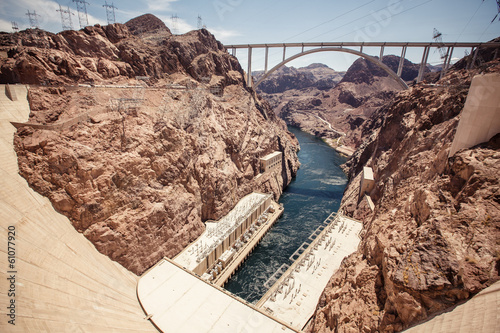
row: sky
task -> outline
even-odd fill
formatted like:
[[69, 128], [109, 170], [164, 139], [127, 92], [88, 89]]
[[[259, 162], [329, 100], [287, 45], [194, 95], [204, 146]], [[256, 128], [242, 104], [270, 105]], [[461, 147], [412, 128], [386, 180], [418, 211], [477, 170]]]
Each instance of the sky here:
[[[361, 41], [390, 42], [432, 42], [434, 27], [441, 33], [444, 42], [470, 42], [487, 41], [500, 36], [500, 20], [491, 21], [499, 11], [496, 0], [329, 0], [310, 0], [304, 1], [284, 0], [122, 0], [106, 2], [114, 5], [116, 22], [123, 23], [142, 14], [151, 13], [162, 19], [173, 32], [180, 34], [197, 28], [199, 15], [202, 19], [202, 24], [225, 45], [260, 43]], [[0, 0], [0, 31], [12, 32], [12, 20], [23, 30], [30, 27], [27, 11], [36, 11], [39, 28], [56, 33], [62, 30], [60, 7], [72, 11], [72, 23], [75, 30], [80, 28], [75, 2], [71, 0]], [[336, 70], [345, 70], [357, 57], [341, 53], [324, 52], [300, 58], [287, 65], [301, 68], [315, 62], [324, 63]], [[88, 24], [107, 24], [105, 0], [87, 0]], [[252, 69], [257, 70], [264, 68], [264, 50], [255, 50]], [[281, 61], [282, 50], [270, 50], [270, 68]], [[407, 59], [417, 63], [421, 61], [422, 49], [407, 52]], [[438, 51], [434, 50], [430, 53], [429, 63], [437, 65], [441, 62]], [[241, 51], [235, 55], [246, 69], [246, 52]], [[464, 55], [465, 49], [457, 49], [452, 56], [457, 59]], [[400, 54], [400, 49], [386, 49], [385, 54]], [[379, 50], [364, 49], [368, 54], [378, 55]], [[289, 49], [286, 55], [291, 55], [299, 50]]]

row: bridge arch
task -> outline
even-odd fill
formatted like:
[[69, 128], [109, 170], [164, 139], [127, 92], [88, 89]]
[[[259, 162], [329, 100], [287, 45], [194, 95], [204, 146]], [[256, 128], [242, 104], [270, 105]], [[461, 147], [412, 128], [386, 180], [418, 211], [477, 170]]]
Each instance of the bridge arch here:
[[256, 87], [272, 74], [272, 73], [289, 62], [298, 58], [311, 54], [321, 52], [343, 52], [353, 54], [361, 57], [380, 67], [399, 83], [403, 89], [408, 89], [408, 86], [399, 76], [380, 60], [374, 57], [362, 52], [346, 48], [340, 47], [326, 47], [322, 48], [318, 48], [301, 52], [286, 59], [275, 66], [266, 73], [253, 85]]

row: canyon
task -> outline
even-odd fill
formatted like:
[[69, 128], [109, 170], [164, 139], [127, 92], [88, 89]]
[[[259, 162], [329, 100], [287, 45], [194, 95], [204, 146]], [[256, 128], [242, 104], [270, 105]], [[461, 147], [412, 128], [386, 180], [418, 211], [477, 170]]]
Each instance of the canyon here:
[[[270, 75], [268, 79], [260, 84], [256, 89], [271, 105], [274, 109], [276, 114], [290, 125], [317, 136], [325, 140], [328, 144], [342, 153], [350, 155], [359, 147], [363, 140], [361, 125], [379, 108], [392, 99], [401, 88], [385, 71], [363, 58], [359, 58], [350, 66], [346, 72], [338, 72], [322, 64], [313, 64], [304, 68], [285, 67]], [[402, 75], [404, 81], [411, 82], [417, 77], [419, 66], [405, 59]], [[385, 55], [382, 62], [396, 72], [398, 68], [400, 57], [392, 55]], [[438, 68], [429, 65], [426, 71], [429, 75]], [[262, 76], [263, 72], [254, 72], [254, 77], [257, 81]]]
[[[206, 221], [216, 220], [228, 213], [242, 197], [253, 191], [271, 193], [276, 201], [298, 172], [298, 140], [287, 130], [285, 121], [327, 140], [332, 147], [346, 146], [353, 155], [344, 166], [349, 181], [339, 211], [364, 223], [358, 251], [344, 259], [339, 269], [330, 279], [307, 329], [311, 332], [394, 332], [404, 330], [468, 299], [500, 279], [500, 197], [498, 179], [500, 164], [500, 135], [484, 143], [448, 155], [473, 76], [488, 73], [500, 73], [500, 61], [491, 53], [484, 53], [475, 69], [466, 69], [467, 59], [460, 61], [439, 81], [435, 75], [405, 91], [383, 72], [364, 60], [357, 60], [346, 73], [338, 73], [317, 63], [305, 69], [284, 68], [281, 74], [287, 80], [271, 79], [258, 93], [248, 87], [241, 66], [205, 28], [176, 36], [157, 18], [147, 13], [124, 24], [98, 25], [54, 34], [36, 29], [0, 35], [0, 80], [4, 83], [29, 85], [30, 120], [26, 123], [13, 123], [17, 128], [14, 139], [20, 175], [60, 213], [103, 254], [139, 276], [164, 257], [173, 258], [204, 231]], [[282, 151], [281, 174], [261, 173], [259, 158], [275, 151]], [[361, 172], [366, 165], [373, 168], [376, 183], [370, 194], [374, 209], [359, 192]], [[406, 62], [405, 80], [412, 81], [414, 65]], [[398, 57], [387, 55], [383, 60], [390, 66], [399, 62]]]

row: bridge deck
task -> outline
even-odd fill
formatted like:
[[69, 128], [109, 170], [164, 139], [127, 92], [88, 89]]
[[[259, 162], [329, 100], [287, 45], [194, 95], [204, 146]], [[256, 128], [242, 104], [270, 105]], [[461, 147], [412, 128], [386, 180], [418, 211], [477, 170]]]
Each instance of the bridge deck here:
[[268, 47], [272, 48], [281, 47], [342, 47], [387, 47], [442, 47], [461, 47], [465, 48], [474, 47], [499, 47], [500, 43], [496, 42], [445, 42], [441, 43], [431, 42], [306, 42], [304, 43], [269, 43], [247, 44], [243, 44], [225, 45], [226, 49], [246, 49], [250, 47], [253, 48], [263, 48]]

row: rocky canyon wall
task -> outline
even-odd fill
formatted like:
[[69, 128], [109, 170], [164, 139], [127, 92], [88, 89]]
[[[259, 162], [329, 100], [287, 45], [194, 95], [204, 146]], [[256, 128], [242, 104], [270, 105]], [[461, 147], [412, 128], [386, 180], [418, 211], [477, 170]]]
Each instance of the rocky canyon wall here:
[[[141, 274], [164, 256], [173, 257], [204, 231], [204, 221], [218, 219], [232, 209], [239, 199], [252, 191], [273, 192], [276, 199], [295, 175], [299, 165], [297, 157], [298, 141], [286, 129], [285, 123], [277, 118], [267, 104], [263, 102], [246, 86], [240, 65], [207, 30], [201, 30], [174, 37], [159, 19], [146, 14], [123, 25], [97, 26], [55, 35], [37, 29], [2, 36], [2, 48], [7, 50], [9, 57], [0, 61], [2, 81], [38, 84], [30, 87], [29, 100], [31, 108], [30, 123], [46, 125], [48, 129], [40, 129], [35, 126], [20, 126], [15, 138], [20, 173], [36, 191], [49, 198], [57, 211], [69, 217], [75, 228], [89, 239], [98, 250], [136, 274]], [[275, 150], [283, 151], [282, 174], [260, 174], [259, 158]]]
[[[309, 331], [314, 332], [393, 332], [400, 331], [469, 298], [500, 279], [500, 193], [498, 173], [500, 169], [500, 136], [496, 135], [488, 142], [460, 151], [448, 159], [448, 154], [473, 75], [484, 73], [500, 73], [500, 63], [497, 59], [471, 71], [456, 67], [435, 85], [420, 84], [397, 94], [392, 102], [375, 112], [363, 128], [363, 135], [367, 138], [347, 164], [350, 182], [345, 194], [341, 209], [346, 214], [363, 221], [362, 241], [357, 252], [345, 259], [337, 273], [333, 275], [320, 300]], [[376, 207], [372, 212], [364, 198], [358, 199], [360, 176], [363, 166], [372, 166], [376, 185], [370, 194]]]

